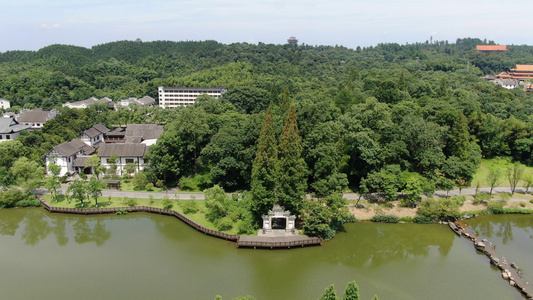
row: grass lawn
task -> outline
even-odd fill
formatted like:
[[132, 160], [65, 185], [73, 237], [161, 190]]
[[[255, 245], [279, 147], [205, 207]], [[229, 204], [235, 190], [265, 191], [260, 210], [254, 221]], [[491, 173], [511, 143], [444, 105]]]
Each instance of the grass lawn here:
[[[509, 158], [503, 157], [505, 158], [482, 159], [479, 167], [473, 178], [472, 182], [471, 187], [475, 187], [479, 181], [481, 187], [487, 187], [491, 185], [487, 180], [488, 175], [491, 168], [495, 168], [500, 170], [502, 174], [501, 178], [497, 186], [509, 186], [509, 183], [507, 179], [507, 168], [512, 166], [513, 164]], [[523, 175], [533, 175], [533, 167], [524, 166], [525, 170]], [[522, 186], [523, 182], [521, 181], [517, 186]]]
[[[205, 216], [206, 209], [205, 204], [205, 200], [173, 200], [176, 204], [170, 209], [184, 214], [183, 209], [181, 203], [185, 201], [195, 201], [199, 209], [198, 213], [190, 213], [185, 215], [192, 220], [201, 225], [209, 229], [218, 230], [215, 225], [207, 220]], [[58, 202], [52, 202], [50, 194], [44, 194], [43, 197], [49, 203], [53, 206], [57, 207], [74, 208], [96, 208], [94, 199], [84, 201], [84, 206], [82, 207], [80, 203], [76, 201], [67, 202], [63, 195], [58, 196]], [[123, 207], [127, 206], [124, 198], [106, 197], [100, 197], [98, 200], [98, 207]], [[149, 206], [159, 208], [163, 208], [163, 199], [157, 199], [127, 198], [136, 202], [135, 206]], [[238, 220], [231, 229], [223, 232], [230, 234], [237, 234], [238, 230], [238, 226], [241, 220]]]

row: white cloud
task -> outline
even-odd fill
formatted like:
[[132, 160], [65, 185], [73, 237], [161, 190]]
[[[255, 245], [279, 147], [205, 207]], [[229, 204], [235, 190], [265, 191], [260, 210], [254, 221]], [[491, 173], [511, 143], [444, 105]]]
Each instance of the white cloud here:
[[57, 24], [50, 25], [46, 24], [42, 24], [41, 27], [42, 28], [48, 30], [57, 29], [61, 28], [61, 25]]

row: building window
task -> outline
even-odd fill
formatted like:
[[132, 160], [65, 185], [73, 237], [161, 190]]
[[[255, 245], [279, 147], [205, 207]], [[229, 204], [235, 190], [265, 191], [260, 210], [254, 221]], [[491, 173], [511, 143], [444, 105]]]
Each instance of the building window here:
[[134, 163], [134, 159], [127, 159], [125, 160], [127, 165], [129, 163]]
[[0, 134], [0, 140], [4, 139], [3, 138], [2, 134], [1, 136]]
[[107, 164], [114, 164], [115, 162], [115, 160], [113, 159], [107, 158], [109, 159], [106, 159]]
[[9, 140], [11, 138], [10, 135], [6, 135], [6, 139]]

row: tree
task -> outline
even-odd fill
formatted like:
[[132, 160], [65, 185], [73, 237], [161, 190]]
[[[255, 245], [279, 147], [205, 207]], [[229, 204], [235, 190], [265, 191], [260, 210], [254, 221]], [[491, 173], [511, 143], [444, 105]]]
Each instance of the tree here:
[[441, 176], [437, 179], [436, 185], [438, 189], [441, 189], [446, 190], [446, 197], [448, 197], [449, 191], [453, 189], [455, 186], [455, 182], [451, 179]]
[[53, 163], [52, 163], [48, 165], [48, 170], [50, 174], [45, 180], [45, 184], [44, 186], [51, 194], [52, 198], [56, 203], [58, 200], [58, 191], [61, 187], [59, 178], [58, 176], [60, 172], [60, 167]]
[[278, 162], [277, 141], [275, 135], [275, 130], [273, 122], [273, 116], [272, 109], [270, 106], [266, 111], [258, 142], [256, 156], [253, 163], [252, 172], [251, 192], [252, 196], [251, 208], [256, 220], [260, 221], [261, 216], [270, 210], [277, 201], [276, 193], [278, 181], [277, 178]]
[[223, 218], [227, 215], [228, 203], [230, 200], [223, 189], [220, 186], [216, 185], [211, 188], [205, 190], [205, 194], [206, 204], [207, 210], [206, 217], [209, 221], [214, 222]]
[[450, 142], [449, 141], [451, 155], [456, 156], [464, 160], [468, 157], [469, 148], [470, 144], [470, 134], [468, 128], [467, 120], [463, 113], [459, 113], [454, 123], [451, 131]]
[[106, 171], [107, 175], [112, 176], [116, 176], [117, 174], [117, 165], [120, 159], [120, 158], [118, 155], [114, 154], [108, 160], [110, 166]]
[[28, 192], [33, 192], [40, 184], [44, 176], [44, 168], [40, 166], [37, 162], [31, 161], [25, 157], [21, 157], [14, 162], [10, 170], [21, 186]]
[[502, 174], [500, 170], [501, 169], [494, 168], [490, 168], [488, 173], [487, 178], [488, 181], [490, 186], [490, 190], [489, 194], [492, 195], [493, 189], [495, 187], [499, 184]]
[[525, 194], [527, 194], [529, 190], [529, 189], [533, 184], [533, 176], [530, 174], [526, 174], [522, 176], [522, 181], [524, 182], [524, 186], [526, 189]]
[[87, 183], [85, 188], [87, 193], [91, 196], [92, 196], [95, 201], [95, 206], [98, 207], [98, 202], [97, 204], [98, 199], [102, 194], [102, 190], [107, 186], [106, 183], [102, 182], [96, 178], [95, 177], [91, 177], [90, 181]]
[[286, 119], [280, 140], [279, 149], [279, 188], [278, 192], [280, 204], [296, 215], [300, 213], [303, 207], [305, 191], [307, 187], [306, 179], [307, 173], [305, 162], [301, 156], [302, 150], [301, 139], [298, 132], [297, 120], [295, 107], [293, 104]]
[[133, 185], [136, 190], [141, 190], [145, 189], [145, 188], [148, 183], [147, 177], [145, 173], [143, 172], [139, 172], [135, 174], [132, 181]]
[[334, 285], [330, 285], [329, 287], [325, 289], [324, 293], [320, 298], [320, 300], [339, 300], [339, 298], [337, 297]]
[[344, 295], [343, 300], [359, 300], [359, 289], [355, 281], [351, 281], [353, 282], [349, 282]]
[[86, 189], [85, 188], [85, 182], [82, 180], [76, 179], [71, 183], [67, 189], [67, 193], [70, 193], [75, 200], [80, 201], [82, 208], [83, 206], [83, 201], [85, 198]]
[[90, 156], [86, 163], [85, 167], [92, 167], [93, 173], [96, 177], [98, 180], [100, 174], [104, 173], [105, 169], [101, 164], [101, 161], [99, 157], [95, 154], [91, 156]]
[[517, 162], [517, 163], [513, 164], [513, 166], [507, 168], [507, 178], [509, 182], [511, 189], [511, 193], [513, 196], [516, 188], [516, 187], [521, 179], [525, 168], [524, 169], [523, 165]]

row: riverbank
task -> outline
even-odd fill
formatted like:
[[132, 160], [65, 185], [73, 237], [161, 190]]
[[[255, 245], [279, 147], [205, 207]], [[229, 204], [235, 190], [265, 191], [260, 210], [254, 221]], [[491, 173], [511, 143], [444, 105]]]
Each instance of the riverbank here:
[[[410, 217], [414, 218], [417, 214], [418, 208], [413, 208], [401, 207], [399, 201], [393, 201], [388, 203], [393, 207], [389, 207], [375, 203], [370, 203], [366, 201], [363, 201], [364, 208], [356, 208], [354, 203], [349, 206], [349, 208], [351, 213], [359, 220], [371, 220], [376, 215], [382, 214], [383, 215], [393, 215], [402, 218]], [[504, 208], [533, 209], [533, 203], [529, 202], [533, 199], [533, 195], [527, 194], [515, 194], [512, 199], [506, 201], [503, 207]], [[468, 195], [465, 202], [460, 208], [460, 213], [469, 213], [482, 211], [487, 209], [487, 205], [482, 203], [476, 204], [472, 203], [473, 197]]]

